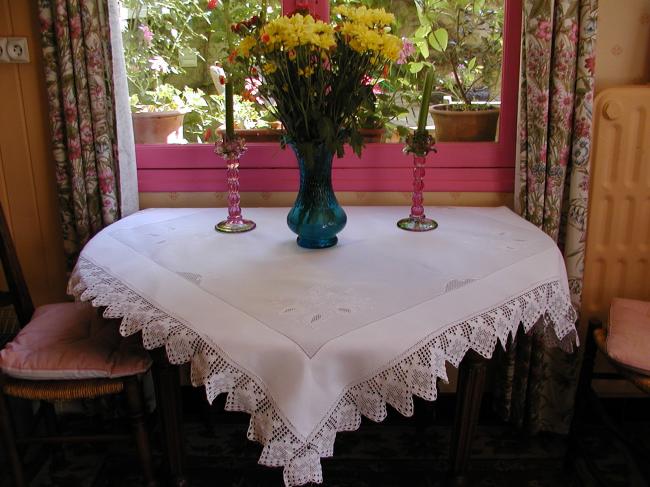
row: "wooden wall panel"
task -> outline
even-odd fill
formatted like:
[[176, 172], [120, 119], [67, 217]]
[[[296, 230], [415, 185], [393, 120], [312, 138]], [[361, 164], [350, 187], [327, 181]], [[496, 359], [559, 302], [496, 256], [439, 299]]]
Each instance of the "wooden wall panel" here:
[[49, 137], [38, 29], [34, 8], [35, 2], [0, 0], [0, 36], [27, 37], [31, 62], [26, 64], [0, 64], [0, 92], [2, 96], [2, 108], [0, 112], [0, 199], [7, 214], [14, 240], [33, 299], [38, 304], [62, 300], [65, 296], [65, 270]]

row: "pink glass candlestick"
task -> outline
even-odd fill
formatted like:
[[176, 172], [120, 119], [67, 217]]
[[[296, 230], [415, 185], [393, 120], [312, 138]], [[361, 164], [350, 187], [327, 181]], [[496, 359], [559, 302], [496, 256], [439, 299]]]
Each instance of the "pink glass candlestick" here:
[[245, 140], [240, 137], [230, 137], [226, 133], [215, 143], [215, 153], [225, 159], [227, 166], [226, 172], [228, 189], [228, 215], [227, 219], [218, 223], [214, 228], [218, 231], [226, 233], [240, 233], [249, 231], [255, 228], [256, 224], [252, 221], [243, 219], [241, 213], [239, 187], [239, 165], [240, 157], [246, 152], [246, 147]]
[[397, 222], [398, 227], [404, 230], [417, 232], [421, 232], [433, 230], [438, 227], [437, 221], [425, 217], [423, 202], [424, 198], [423, 196], [426, 156], [413, 155], [414, 165], [413, 173], [414, 177], [411, 212], [409, 217], [402, 219]]
[[249, 220], [243, 219], [240, 205], [239, 182], [239, 159], [234, 158], [227, 160], [227, 169], [226, 173], [228, 188], [228, 215], [227, 219], [218, 223], [215, 227], [217, 231], [228, 233], [240, 233], [250, 231], [256, 227], [255, 222]]

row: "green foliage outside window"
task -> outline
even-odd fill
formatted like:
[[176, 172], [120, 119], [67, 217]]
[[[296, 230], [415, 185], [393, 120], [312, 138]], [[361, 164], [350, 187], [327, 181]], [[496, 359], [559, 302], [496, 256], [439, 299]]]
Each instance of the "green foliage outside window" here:
[[[230, 24], [243, 21], [255, 15], [272, 19], [281, 13], [281, 0], [256, 1], [248, 0], [230, 0], [228, 20], [220, 0], [124, 0], [122, 18], [123, 39], [133, 111], [181, 110], [185, 112], [184, 132], [187, 140], [192, 143], [214, 140], [212, 132], [224, 123], [224, 99], [210, 76], [210, 66], [223, 63], [229, 55], [228, 37]], [[404, 132], [403, 126], [414, 125], [423, 87], [420, 72], [427, 65], [433, 66], [437, 76], [433, 100], [441, 102], [445, 94], [460, 102], [497, 100], [499, 94], [503, 43], [503, 0], [332, 0], [330, 5], [364, 5], [375, 8], [384, 8], [396, 15], [395, 34], [411, 40], [415, 46], [415, 53], [406, 64], [395, 66], [380, 79], [374, 102], [362, 107], [360, 118], [362, 125], [371, 128], [385, 127], [390, 131]], [[242, 83], [236, 98], [236, 125], [241, 128], [268, 127], [272, 121], [268, 113], [254, 99], [254, 87]], [[196, 66], [181, 66], [182, 60], [196, 60]]]

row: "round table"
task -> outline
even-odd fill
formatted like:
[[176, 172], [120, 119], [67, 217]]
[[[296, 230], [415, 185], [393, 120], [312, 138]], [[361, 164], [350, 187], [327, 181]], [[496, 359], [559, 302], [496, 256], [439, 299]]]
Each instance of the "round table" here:
[[506, 208], [431, 208], [426, 212], [438, 221], [439, 229], [425, 233], [404, 232], [395, 226], [405, 209], [392, 207], [349, 207], [347, 224], [336, 247], [316, 251], [299, 248], [285, 223], [287, 208], [248, 209], [245, 215], [258, 223], [256, 231], [235, 235], [216, 233], [213, 226], [223, 215], [222, 209], [148, 209], [123, 219], [100, 232], [84, 247], [70, 282], [70, 293], [105, 309], [105, 317], [120, 317], [123, 336], [141, 332], [146, 349], [164, 347], [171, 364], [191, 362], [192, 384], [205, 387], [208, 400], [227, 392], [226, 409], [251, 414], [248, 437], [265, 445], [259, 463], [283, 467], [286, 486], [323, 481], [319, 458], [332, 456], [336, 432], [358, 429], [362, 415], [378, 422], [385, 418], [387, 403], [406, 416], [413, 414], [413, 395], [434, 401], [437, 379], [446, 380], [446, 363], [458, 367], [469, 350], [486, 359], [521, 326], [528, 332], [535, 327], [548, 341], [570, 350], [576, 341], [575, 314], [570, 298], [563, 258], [554, 241]]

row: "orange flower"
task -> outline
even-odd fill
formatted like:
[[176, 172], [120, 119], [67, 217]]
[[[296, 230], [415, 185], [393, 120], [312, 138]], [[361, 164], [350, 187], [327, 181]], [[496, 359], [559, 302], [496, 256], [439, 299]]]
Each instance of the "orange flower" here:
[[237, 50], [233, 50], [229, 56], [228, 55], [228, 60], [231, 64], [234, 63], [237, 56]]
[[262, 42], [267, 43], [270, 41], [270, 37], [268, 33], [264, 33], [261, 38]]

